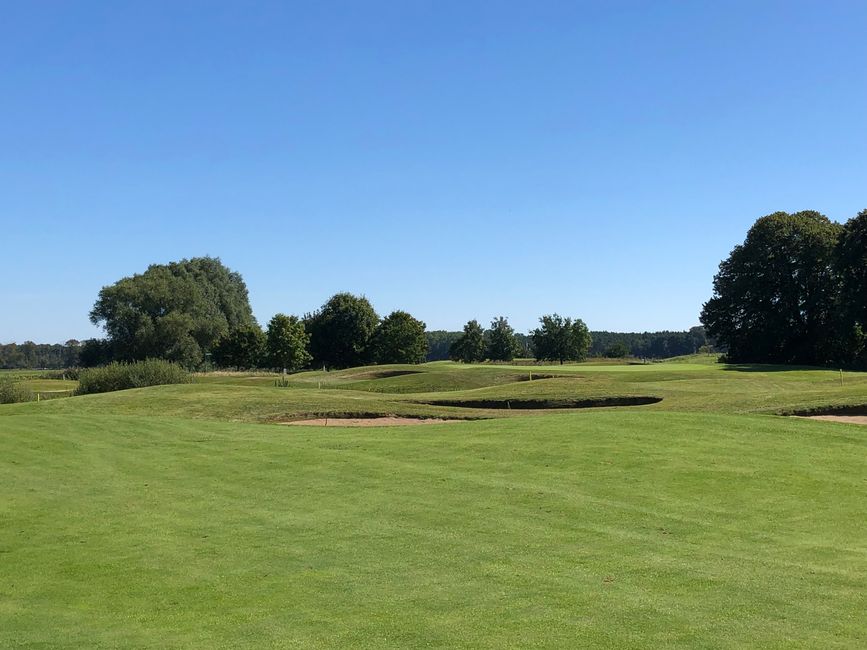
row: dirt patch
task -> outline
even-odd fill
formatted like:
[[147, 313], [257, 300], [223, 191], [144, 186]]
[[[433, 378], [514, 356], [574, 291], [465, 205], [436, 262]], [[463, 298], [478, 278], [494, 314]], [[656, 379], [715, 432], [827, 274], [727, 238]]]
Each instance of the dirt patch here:
[[428, 405], [485, 409], [531, 409], [535, 410], [558, 409], [574, 409], [625, 406], [637, 406], [653, 404], [661, 402], [663, 398], [648, 396], [614, 396], [610, 397], [573, 399], [522, 399], [500, 400], [443, 400], [420, 402]]
[[867, 425], [867, 415], [814, 415], [812, 416], [795, 416], [806, 419], [828, 421], [843, 423]]
[[363, 427], [419, 425], [464, 422], [468, 420], [428, 418], [424, 419], [386, 416], [386, 417], [350, 418], [322, 418], [285, 422], [279, 423], [286, 425], [342, 427]]

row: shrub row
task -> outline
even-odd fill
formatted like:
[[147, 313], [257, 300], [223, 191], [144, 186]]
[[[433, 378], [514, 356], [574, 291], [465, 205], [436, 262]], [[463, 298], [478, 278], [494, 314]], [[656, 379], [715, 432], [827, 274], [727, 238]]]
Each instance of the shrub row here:
[[83, 369], [79, 372], [79, 386], [77, 391], [78, 395], [106, 392], [157, 385], [191, 383], [192, 375], [187, 371], [177, 364], [159, 359], [148, 359], [131, 363], [113, 362], [105, 366]]

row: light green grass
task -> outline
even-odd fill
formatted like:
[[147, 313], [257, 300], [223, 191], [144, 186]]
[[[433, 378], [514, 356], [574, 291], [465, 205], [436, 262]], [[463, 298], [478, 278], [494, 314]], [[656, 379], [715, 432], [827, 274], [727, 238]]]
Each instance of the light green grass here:
[[[446, 363], [292, 374], [290, 388], [274, 388], [272, 376], [209, 375], [198, 382], [0, 407], [0, 648], [505, 648], [509, 647], [688, 648], [867, 648], [867, 428], [759, 414], [830, 405], [867, 403], [867, 375], [829, 371], [756, 367], [735, 369], [693, 358], [669, 364], [532, 368], [559, 378], [517, 382], [528, 367], [464, 366]], [[664, 400], [653, 406], [546, 413], [433, 406], [420, 401], [584, 397], [656, 395]], [[261, 424], [320, 413], [477, 417], [496, 419], [419, 427], [321, 428]], [[375, 379], [369, 373], [412, 369], [422, 373]]]

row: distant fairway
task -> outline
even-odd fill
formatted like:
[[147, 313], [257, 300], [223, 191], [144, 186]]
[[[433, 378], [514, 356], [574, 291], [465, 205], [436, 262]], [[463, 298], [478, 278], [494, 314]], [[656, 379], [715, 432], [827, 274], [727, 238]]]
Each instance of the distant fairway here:
[[[274, 388], [273, 377], [207, 376], [195, 383], [0, 407], [0, 648], [579, 647], [630, 648], [867, 648], [867, 427], [778, 417], [772, 413], [867, 404], [867, 374], [824, 371], [726, 367], [699, 359], [643, 366], [461, 366], [445, 363], [292, 375], [290, 388]], [[593, 398], [640, 395], [662, 398], [656, 405], [543, 412], [430, 405], [434, 401]], [[375, 414], [492, 419], [419, 427], [341, 429], [267, 425], [318, 414]], [[376, 378], [371, 372], [422, 371]], [[529, 381], [529, 371], [551, 377]]]

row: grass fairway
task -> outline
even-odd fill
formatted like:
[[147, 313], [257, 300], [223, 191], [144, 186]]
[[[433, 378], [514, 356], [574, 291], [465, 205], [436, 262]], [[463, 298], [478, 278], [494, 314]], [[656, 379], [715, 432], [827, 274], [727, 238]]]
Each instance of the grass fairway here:
[[[189, 386], [172, 386], [0, 407], [0, 648], [289, 648], [342, 647], [867, 648], [867, 428], [736, 412], [831, 402], [867, 400], [862, 376], [853, 376], [842, 397], [821, 371], [739, 372], [662, 363], [653, 370], [592, 369], [593, 378], [510, 383], [501, 381], [502, 369], [453, 367], [455, 373], [494, 372], [488, 386], [449, 392], [449, 398], [517, 394], [623, 394], [649, 388], [665, 398], [659, 405], [546, 414], [524, 413], [512, 417], [419, 427], [332, 429], [261, 424], [257, 413], [299, 414], [363, 403], [363, 408], [392, 413], [402, 407], [422, 415], [462, 410], [415, 403], [439, 394], [361, 390], [343, 375], [343, 388], [311, 389], [299, 384], [320, 380], [312, 373], [287, 390], [228, 379]], [[361, 381], [401, 382], [408, 375]], [[462, 409], [487, 418], [493, 411]]]

